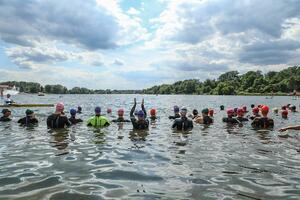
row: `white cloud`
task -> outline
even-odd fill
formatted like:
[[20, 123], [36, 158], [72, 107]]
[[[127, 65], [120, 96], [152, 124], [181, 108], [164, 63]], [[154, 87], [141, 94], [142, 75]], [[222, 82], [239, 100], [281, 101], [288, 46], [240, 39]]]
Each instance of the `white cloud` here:
[[127, 11], [128, 14], [133, 15], [139, 15], [141, 12], [138, 10], [132, 7]]

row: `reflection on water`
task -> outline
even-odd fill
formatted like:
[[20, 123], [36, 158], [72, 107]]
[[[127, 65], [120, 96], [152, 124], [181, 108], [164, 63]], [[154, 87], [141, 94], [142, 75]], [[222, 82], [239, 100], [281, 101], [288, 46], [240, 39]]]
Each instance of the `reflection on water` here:
[[[276, 131], [283, 126], [299, 123], [300, 113], [290, 113], [289, 120], [281, 120], [280, 116], [272, 115], [275, 121], [275, 130], [256, 131], [252, 129], [249, 123], [245, 123], [241, 126], [228, 125], [221, 122], [226, 112], [218, 110], [220, 104], [233, 107], [241, 105], [260, 104], [267, 104], [271, 107], [278, 107], [291, 101], [290, 97], [275, 97], [269, 100], [262, 97], [191, 96], [181, 96], [144, 96], [146, 108], [156, 108], [158, 117], [156, 121], [151, 121], [149, 131], [133, 131], [131, 123], [112, 123], [110, 127], [99, 129], [88, 127], [83, 122], [67, 129], [52, 131], [46, 130], [46, 117], [52, 112], [52, 108], [38, 108], [34, 110], [40, 122], [37, 127], [23, 127], [16, 124], [17, 119], [23, 116], [25, 108], [17, 108], [12, 110], [13, 122], [0, 123], [0, 199], [49, 199], [53, 200], [64, 199], [173, 199], [299, 199], [300, 193], [300, 142], [299, 132], [295, 131], [280, 133]], [[104, 111], [108, 107], [113, 109], [113, 114], [108, 118], [114, 118], [118, 108], [125, 108], [127, 120], [132, 103], [133, 95], [49, 95], [42, 97], [20, 95], [15, 97], [16, 101], [26, 103], [48, 103], [64, 101], [67, 109], [81, 105], [84, 112], [77, 117], [87, 120], [93, 114], [94, 106], [101, 105]], [[188, 132], [180, 132], [171, 130], [172, 120], [168, 119], [174, 104], [181, 106], [187, 106], [190, 111], [194, 108], [200, 110], [205, 107], [215, 107], [214, 125], [209, 126], [195, 125], [193, 130]], [[144, 97], [137, 95], [139, 101]]]

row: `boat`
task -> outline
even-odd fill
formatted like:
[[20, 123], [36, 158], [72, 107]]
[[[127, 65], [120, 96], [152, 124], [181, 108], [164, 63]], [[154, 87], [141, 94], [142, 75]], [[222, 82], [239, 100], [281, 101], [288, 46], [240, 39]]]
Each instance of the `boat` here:
[[45, 93], [40, 92], [39, 91], [38, 96], [45, 96]]
[[21, 104], [13, 103], [15, 104], [7, 105], [0, 105], [1, 108], [6, 107], [4, 108], [17, 107], [54, 107], [54, 104]]
[[19, 94], [19, 90], [18, 88], [14, 86], [12, 87], [8, 85], [0, 85], [0, 88], [1, 96], [9, 94], [11, 95], [15, 95]]

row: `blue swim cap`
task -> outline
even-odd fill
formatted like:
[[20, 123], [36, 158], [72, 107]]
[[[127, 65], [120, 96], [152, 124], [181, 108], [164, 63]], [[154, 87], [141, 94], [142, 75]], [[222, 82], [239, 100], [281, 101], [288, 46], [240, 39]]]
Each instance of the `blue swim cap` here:
[[70, 109], [70, 114], [72, 115], [76, 115], [77, 111], [74, 109]]
[[143, 110], [139, 110], [137, 114], [138, 117], [144, 117], [145, 114]]
[[176, 104], [174, 107], [174, 112], [179, 112], [179, 108]]
[[95, 109], [95, 113], [101, 113], [101, 108], [100, 107], [96, 107]]

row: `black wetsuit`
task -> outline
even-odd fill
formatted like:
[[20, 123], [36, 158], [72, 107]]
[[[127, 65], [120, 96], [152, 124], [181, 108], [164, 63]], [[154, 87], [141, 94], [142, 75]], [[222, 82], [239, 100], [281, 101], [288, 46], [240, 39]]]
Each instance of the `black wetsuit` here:
[[157, 117], [155, 116], [150, 116], [150, 119], [153, 121], [157, 119]]
[[236, 119], [240, 122], [250, 121], [246, 118], [242, 117], [241, 117], [236, 117]]
[[173, 122], [172, 128], [177, 128], [177, 130], [189, 130], [193, 128], [193, 124], [192, 120], [191, 120], [186, 117], [182, 117], [178, 119], [175, 119], [174, 124]]
[[66, 116], [62, 116], [59, 114], [54, 114], [50, 115], [47, 119], [47, 127], [50, 128], [65, 128], [65, 126], [70, 126], [71, 124]]
[[169, 116], [169, 119], [174, 119], [181, 118], [180, 114], [178, 113], [177, 113], [173, 116]]
[[212, 118], [208, 116], [204, 116], [203, 119], [203, 124], [204, 124], [208, 125], [213, 123], [213, 119]]
[[125, 119], [121, 117], [120, 119], [120, 117], [111, 121], [114, 122], [130, 122], [130, 120]]
[[38, 123], [38, 120], [35, 118], [31, 118], [26, 116], [26, 117], [19, 119], [18, 122], [19, 123], [22, 125], [26, 125], [26, 126], [30, 125], [34, 125]]
[[272, 128], [274, 127], [274, 123], [273, 119], [271, 119], [266, 117], [263, 117], [259, 118], [255, 118], [251, 125], [255, 128]]
[[76, 124], [84, 121], [81, 119], [77, 119], [74, 117], [70, 117], [69, 120], [71, 123], [72, 124]]
[[236, 124], [240, 122], [235, 118], [231, 117], [230, 117], [225, 117], [221, 120], [224, 122], [227, 123]]
[[135, 107], [136, 109], [136, 104], [134, 104], [130, 112], [130, 118], [134, 129], [142, 130], [150, 128], [149, 127], [149, 121], [147, 118], [146, 120], [147, 114], [143, 104], [142, 105], [142, 109], [144, 113], [144, 120], [137, 120], [134, 115]]
[[11, 121], [11, 118], [3, 116], [0, 118], [0, 121], [5, 122]]

